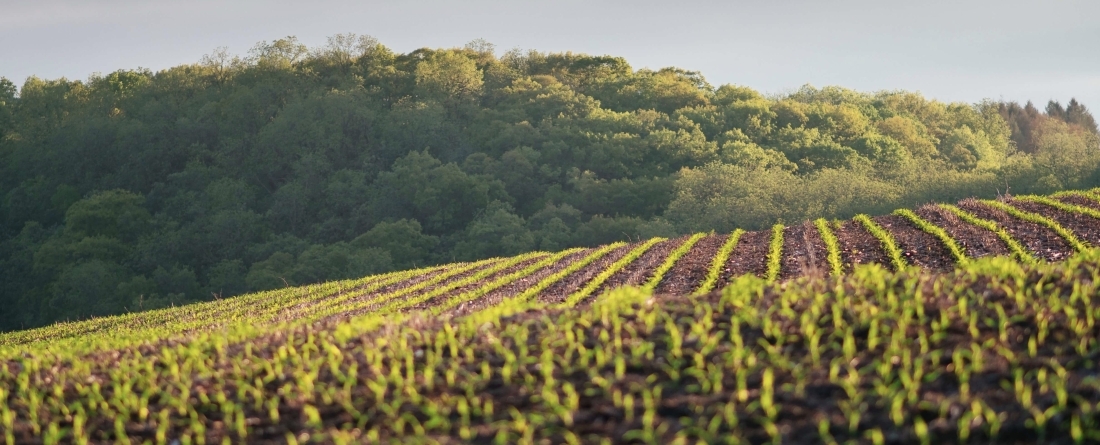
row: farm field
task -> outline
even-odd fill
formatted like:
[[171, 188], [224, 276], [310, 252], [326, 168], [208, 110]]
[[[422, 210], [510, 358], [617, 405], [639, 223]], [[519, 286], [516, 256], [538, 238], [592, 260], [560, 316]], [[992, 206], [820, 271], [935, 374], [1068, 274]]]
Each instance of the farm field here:
[[0, 334], [0, 443], [209, 443], [240, 442], [587, 443], [804, 442], [929, 443], [937, 441], [1082, 443], [1100, 441], [1100, 292], [1100, 190], [984, 201], [969, 200], [841, 221], [821, 220], [757, 231], [694, 235], [454, 264], [261, 293], [205, 303]]

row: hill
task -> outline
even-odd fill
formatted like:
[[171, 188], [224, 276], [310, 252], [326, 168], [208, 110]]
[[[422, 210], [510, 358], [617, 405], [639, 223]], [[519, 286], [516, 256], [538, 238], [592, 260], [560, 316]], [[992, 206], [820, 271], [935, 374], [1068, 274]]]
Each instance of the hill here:
[[194, 443], [228, 441], [345, 442], [351, 441], [476, 442], [599, 442], [601, 437], [635, 442], [738, 441], [847, 441], [928, 443], [932, 441], [1075, 442], [1100, 440], [1100, 384], [1096, 379], [1098, 297], [1100, 190], [928, 206], [889, 215], [720, 235], [708, 234], [461, 263], [248, 295], [211, 302], [96, 319], [0, 335], [0, 432], [7, 443], [140, 441]]
[[965, 197], [994, 198], [999, 191], [1033, 195], [1100, 186], [1100, 131], [1086, 106], [1074, 100], [1035, 105], [997, 102], [948, 103], [907, 91], [861, 92], [834, 86], [806, 86], [773, 97], [741, 85], [711, 85], [702, 73], [681, 68], [640, 69], [618, 56], [495, 50], [481, 41], [463, 48], [419, 49], [401, 54], [366, 36], [341, 35], [319, 48], [306, 48], [293, 38], [262, 42], [240, 58], [220, 50], [198, 61], [158, 71], [125, 69], [81, 79], [24, 79], [21, 86], [0, 77], [0, 308], [0, 332], [216, 299], [235, 295], [450, 263], [659, 237], [676, 238], [696, 232], [754, 230], [821, 217], [840, 220], [928, 202], [954, 202]]

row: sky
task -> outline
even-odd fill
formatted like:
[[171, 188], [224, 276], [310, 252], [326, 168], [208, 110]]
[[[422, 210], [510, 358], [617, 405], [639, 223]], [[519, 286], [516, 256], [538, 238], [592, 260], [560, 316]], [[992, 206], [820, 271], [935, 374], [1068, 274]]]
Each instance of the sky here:
[[1021, 1], [1017, 0], [827, 1], [663, 1], [389, 0], [354, 1], [348, 0], [279, 1], [242, 0], [0, 0], [0, 75], [20, 84], [28, 77], [86, 79], [90, 74], [143, 67], [155, 70], [195, 62], [218, 47], [227, 47], [231, 53], [243, 55], [256, 43], [292, 35], [311, 47], [323, 45], [327, 36], [347, 32], [371, 35], [398, 53], [423, 47], [450, 48], [481, 38], [495, 44], [499, 54], [511, 48], [549, 52], [567, 51], [625, 57], [634, 68], [674, 66], [702, 73], [715, 86], [727, 83], [744, 85], [769, 94], [782, 94], [806, 84], [817, 86], [837, 85], [862, 91], [907, 90], [945, 101], [977, 102], [984, 99], [1034, 101], [1041, 106], [1051, 99], [1067, 102], [1073, 96], [1094, 110], [1100, 108], [1100, 0]]

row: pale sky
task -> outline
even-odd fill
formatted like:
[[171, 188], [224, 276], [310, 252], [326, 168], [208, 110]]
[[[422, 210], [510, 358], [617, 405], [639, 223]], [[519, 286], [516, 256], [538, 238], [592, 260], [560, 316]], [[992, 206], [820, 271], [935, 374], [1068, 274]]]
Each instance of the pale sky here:
[[156, 70], [196, 61], [221, 45], [242, 56], [257, 42], [293, 35], [311, 47], [323, 45], [326, 36], [347, 32], [372, 35], [398, 53], [422, 47], [457, 47], [479, 37], [494, 43], [499, 53], [513, 48], [623, 56], [636, 68], [675, 66], [701, 72], [714, 86], [731, 82], [769, 93], [783, 93], [808, 83], [816, 86], [837, 85], [864, 91], [905, 89], [946, 101], [976, 102], [985, 98], [1036, 102], [1041, 108], [1049, 98], [1065, 102], [1074, 96], [1095, 111], [1100, 109], [1100, 0], [1026, 1], [1012, 0], [830, 1], [600, 1], [446, 0], [364, 1], [336, 0], [295, 1], [221, 0], [0, 0], [0, 74], [20, 85], [26, 77], [85, 79], [92, 73], [144, 67]]

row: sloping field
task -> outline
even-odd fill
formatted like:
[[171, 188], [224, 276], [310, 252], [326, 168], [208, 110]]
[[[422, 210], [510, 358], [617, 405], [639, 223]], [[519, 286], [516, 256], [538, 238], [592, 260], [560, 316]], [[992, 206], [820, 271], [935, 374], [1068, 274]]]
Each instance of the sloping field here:
[[463, 263], [248, 295], [196, 305], [63, 324], [0, 335], [0, 441], [6, 443], [437, 442], [441, 443], [760, 442], [809, 442], [928, 443], [932, 441], [1100, 442], [1100, 292], [1100, 256], [1100, 190], [993, 201], [972, 200], [844, 221], [818, 221], [760, 231], [696, 235]]

